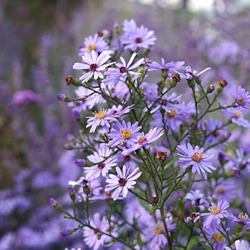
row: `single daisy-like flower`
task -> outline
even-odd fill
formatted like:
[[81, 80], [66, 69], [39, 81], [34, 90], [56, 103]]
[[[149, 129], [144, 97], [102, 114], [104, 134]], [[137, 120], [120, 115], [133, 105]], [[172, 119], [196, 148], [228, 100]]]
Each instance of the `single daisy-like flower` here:
[[134, 20], [130, 20], [130, 21], [125, 20], [123, 24], [124, 25], [123, 30], [123, 36], [121, 37], [121, 41], [127, 51], [129, 48], [130, 50], [135, 51], [140, 48], [146, 49], [150, 49], [154, 44], [156, 40], [156, 38], [154, 34], [154, 31], [149, 30], [142, 25], [143, 26], [137, 27], [137, 26]]
[[109, 223], [106, 217], [102, 216], [98, 213], [95, 213], [93, 219], [90, 220], [90, 226], [94, 228], [84, 227], [83, 229], [83, 233], [84, 241], [88, 247], [89, 247], [94, 250], [96, 250], [104, 247], [104, 244], [111, 241], [113, 239], [112, 238], [102, 233], [102, 232], [109, 233]]
[[222, 234], [220, 232], [224, 230], [219, 226], [217, 226], [213, 224], [210, 227], [205, 229], [204, 231], [207, 237], [210, 241], [213, 246], [213, 249], [216, 250], [223, 250], [226, 245], [226, 240]]
[[96, 165], [89, 167], [84, 167], [84, 171], [86, 175], [86, 178], [92, 179], [96, 179], [97, 178], [101, 175], [104, 177], [106, 176], [109, 170], [113, 167], [117, 165], [116, 162], [116, 158], [113, 156], [110, 155], [113, 153], [109, 148], [104, 148], [99, 150], [92, 155], [90, 155], [87, 157], [89, 161], [90, 161]]
[[179, 160], [179, 164], [180, 162], [182, 168], [185, 169], [189, 167], [190, 166], [192, 166], [192, 173], [196, 173], [196, 172], [200, 175], [202, 175], [204, 179], [207, 179], [207, 175], [206, 172], [212, 173], [211, 172], [216, 169], [215, 168], [209, 160], [213, 157], [213, 155], [207, 154], [204, 153], [204, 149], [197, 146], [196, 145], [194, 149], [190, 143], [186, 144], [188, 145], [181, 145], [177, 146], [178, 155], [180, 156]]
[[107, 42], [105, 41], [103, 37], [102, 37], [97, 34], [93, 35], [95, 36], [89, 36], [85, 38], [84, 45], [83, 45], [80, 47], [79, 56], [83, 56], [86, 52], [91, 52], [93, 50], [97, 52], [102, 52], [109, 49]]
[[105, 188], [105, 192], [109, 192], [109, 191], [113, 190], [112, 195], [113, 200], [117, 200], [121, 195], [124, 198], [126, 198], [128, 193], [128, 189], [133, 189], [137, 179], [139, 178], [142, 173], [142, 172], [139, 171], [139, 168], [135, 168], [130, 174], [130, 168], [127, 169], [125, 165], [124, 165], [121, 171], [120, 167], [116, 167], [116, 171], [117, 175], [111, 174], [109, 174], [109, 178], [105, 180], [108, 183]]
[[141, 128], [141, 126], [138, 126], [138, 122], [131, 124], [130, 122], [126, 123], [125, 121], [122, 121], [122, 123], [118, 122], [116, 123], [108, 137], [112, 139], [111, 140], [109, 143], [110, 146], [113, 147], [119, 146], [128, 148], [135, 144], [137, 140], [137, 136], [139, 135], [139, 131]]
[[[162, 221], [158, 221], [156, 222], [152, 219], [146, 222], [146, 227], [145, 234], [142, 235], [143, 240], [146, 242], [148, 242], [150, 250], [151, 249], [165, 249], [165, 247], [168, 241], [167, 242], [166, 231], [164, 225]], [[175, 230], [176, 229], [176, 225], [173, 220], [171, 215], [171, 217], [167, 218], [165, 218], [165, 222], [167, 226], [168, 232], [169, 233]]]
[[250, 107], [250, 97], [249, 92], [248, 92], [243, 88], [240, 86], [238, 86], [237, 91], [236, 89], [233, 93], [233, 97], [235, 98], [235, 102], [238, 108], [241, 109], [249, 109]]
[[134, 145], [129, 148], [124, 150], [122, 153], [123, 155], [127, 155], [143, 147], [148, 148], [149, 148], [149, 143], [151, 143], [155, 141], [161, 137], [164, 133], [163, 129], [161, 128], [152, 128], [154, 129], [150, 129], [148, 133], [144, 135], [144, 133], [142, 133], [137, 137], [137, 141]]
[[88, 71], [82, 75], [79, 79], [83, 82], [87, 82], [92, 76], [95, 79], [101, 78], [102, 80], [104, 77], [103, 72], [105, 68], [114, 63], [106, 63], [110, 58], [111, 57], [109, 53], [107, 51], [103, 51], [99, 56], [96, 51], [93, 50], [89, 53], [85, 52], [82, 58], [82, 62], [80, 63], [76, 63], [73, 65], [73, 69], [79, 70], [83, 70]]
[[250, 125], [249, 121], [244, 118], [242, 111], [238, 108], [229, 108], [225, 110], [231, 119], [233, 123], [237, 124], [238, 126], [247, 127], [247, 128], [250, 127]]
[[96, 128], [99, 126], [101, 126], [105, 128], [109, 128], [110, 126], [110, 122], [115, 121], [117, 121], [117, 115], [115, 114], [110, 110], [101, 109], [100, 111], [96, 112], [95, 112], [93, 117], [86, 117], [88, 118], [86, 128], [91, 127], [90, 132], [91, 133], [95, 132]]
[[132, 64], [137, 54], [138, 53], [133, 53], [127, 64], [123, 57], [120, 57], [121, 63], [116, 63], [116, 67], [118, 68], [109, 68], [108, 71], [105, 72], [106, 78], [104, 81], [106, 83], [111, 87], [115, 86], [119, 81], [125, 82], [126, 79], [129, 74], [131, 75], [138, 76], [140, 73], [132, 71], [133, 70], [137, 68], [143, 63], [144, 59], [144, 58], [139, 59], [138, 61], [133, 64]]
[[208, 210], [211, 212], [209, 213], [202, 213], [201, 216], [205, 217], [204, 223], [203, 224], [205, 228], [209, 228], [212, 223], [220, 224], [222, 218], [227, 217], [228, 215], [227, 209], [229, 206], [229, 202], [222, 200], [217, 203], [212, 203], [212, 205]]

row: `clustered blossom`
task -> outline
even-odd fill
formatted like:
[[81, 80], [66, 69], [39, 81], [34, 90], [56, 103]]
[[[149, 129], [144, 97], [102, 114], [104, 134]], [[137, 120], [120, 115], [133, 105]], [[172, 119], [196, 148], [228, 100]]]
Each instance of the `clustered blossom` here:
[[[120, 28], [116, 23], [112, 35], [95, 34], [86, 38], [79, 52], [82, 61], [74, 64], [72, 68], [82, 71], [82, 76], [71, 81], [76, 88], [76, 97], [60, 97], [65, 102], [70, 102], [69, 106], [73, 107], [74, 114], [81, 127], [78, 138], [72, 137], [66, 148], [78, 150], [80, 155], [75, 164], [81, 168], [82, 174], [78, 181], [69, 181], [68, 193], [73, 203], [73, 215], [65, 214], [67, 218], [75, 219], [79, 224], [78, 228], [61, 232], [68, 234], [83, 228], [83, 239], [87, 246], [95, 250], [114, 244], [113, 249], [174, 249], [175, 246], [184, 249], [190, 249], [195, 246], [200, 247], [211, 247], [216, 250], [223, 250], [232, 247], [245, 249], [248, 245], [244, 242], [238, 240], [245, 237], [244, 232], [250, 228], [250, 219], [245, 211], [250, 212], [249, 202], [238, 190], [249, 173], [249, 153], [248, 146], [232, 151], [230, 143], [238, 145], [236, 140], [241, 140], [239, 127], [250, 128], [247, 111], [250, 107], [250, 94], [242, 87], [234, 88], [233, 92], [227, 92], [228, 98], [224, 98], [222, 103], [218, 99], [227, 87], [226, 80], [220, 80], [217, 86], [202, 84], [200, 76], [211, 68], [206, 68], [200, 72], [195, 71], [183, 61], [168, 61], [162, 57], [161, 62], [153, 61], [148, 56], [156, 40], [154, 32], [143, 26], [138, 26], [134, 20], [125, 20]], [[77, 202], [81, 202], [81, 212], [76, 212]], [[52, 205], [57, 208], [60, 204], [52, 200]], [[227, 232], [236, 232], [236, 228], [238, 233], [232, 236]], [[237, 198], [241, 201], [240, 205], [234, 202]], [[231, 103], [225, 103], [231, 97]], [[239, 231], [237, 225], [242, 226]], [[236, 217], [235, 211], [239, 211]]]

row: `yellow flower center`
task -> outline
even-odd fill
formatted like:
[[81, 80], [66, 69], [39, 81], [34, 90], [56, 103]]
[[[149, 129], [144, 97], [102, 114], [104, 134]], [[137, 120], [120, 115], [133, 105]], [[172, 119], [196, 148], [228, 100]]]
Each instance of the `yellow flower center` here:
[[129, 139], [130, 138], [132, 133], [131, 130], [127, 129], [125, 129], [121, 131], [121, 134], [124, 139]]
[[240, 111], [236, 110], [235, 110], [233, 114], [233, 116], [236, 120], [237, 119], [240, 117]]
[[170, 118], [174, 118], [175, 117], [177, 112], [175, 111], [177, 110], [172, 109], [167, 112], [167, 117]]
[[192, 159], [194, 161], [198, 163], [202, 161], [203, 157], [201, 153], [197, 152], [193, 154]]
[[214, 215], [219, 214], [221, 210], [220, 209], [219, 207], [213, 207], [215, 208], [211, 208], [211, 213]]
[[96, 46], [93, 44], [89, 44], [87, 47], [87, 48], [91, 53], [91, 51], [96, 49]]
[[213, 236], [214, 239], [218, 242], [222, 242], [223, 238], [223, 237], [221, 233], [215, 233]]
[[155, 231], [156, 234], [162, 234], [163, 232], [163, 228], [160, 226], [156, 226]]
[[106, 111], [102, 110], [97, 113], [95, 115], [96, 118], [101, 120], [102, 119], [106, 116]]

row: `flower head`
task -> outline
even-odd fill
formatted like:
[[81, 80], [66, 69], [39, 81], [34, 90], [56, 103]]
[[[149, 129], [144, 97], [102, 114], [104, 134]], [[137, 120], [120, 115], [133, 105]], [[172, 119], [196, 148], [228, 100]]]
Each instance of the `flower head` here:
[[248, 93], [245, 89], [240, 86], [238, 86], [237, 91], [236, 89], [233, 93], [234, 99], [235, 97], [235, 102], [238, 108], [241, 109], [249, 109], [250, 107], [250, 98], [249, 91]]
[[89, 36], [85, 38], [84, 45], [83, 44], [80, 48], [79, 55], [82, 56], [87, 52], [91, 52], [93, 50], [97, 52], [102, 52], [109, 49], [107, 42], [105, 41], [103, 37], [102, 37], [97, 34], [93, 35], [95, 36]]
[[95, 213], [93, 219], [90, 220], [90, 224], [92, 228], [86, 227], [84, 227], [83, 232], [84, 241], [88, 247], [89, 247], [94, 250], [100, 249], [100, 247], [103, 247], [105, 243], [106, 243], [112, 240], [110, 237], [102, 233], [103, 232], [108, 233], [109, 225], [109, 223], [107, 219], [99, 214], [100, 213]]
[[222, 200], [217, 203], [212, 203], [212, 205], [208, 210], [211, 212], [209, 213], [204, 213], [200, 215], [206, 217], [203, 224], [205, 228], [207, 228], [213, 223], [220, 224], [222, 218], [227, 217], [228, 215], [227, 209], [229, 206], [229, 202]]
[[124, 25], [123, 30], [124, 32], [122, 38], [121, 36], [121, 41], [124, 46], [125, 49], [129, 49], [133, 51], [135, 51], [140, 48], [147, 49], [149, 49], [154, 45], [156, 38], [154, 34], [154, 31], [149, 30], [143, 26], [137, 27], [137, 26], [134, 20], [130, 20], [130, 21], [125, 20], [123, 24]]
[[73, 65], [73, 69], [79, 70], [83, 70], [88, 71], [82, 75], [79, 79], [83, 82], [86, 82], [92, 78], [90, 77], [94, 77], [94, 79], [98, 79], [99, 78], [103, 79], [104, 78], [103, 73], [106, 67], [107, 67], [113, 63], [106, 63], [110, 58], [111, 57], [109, 53], [107, 51], [103, 51], [99, 56], [96, 51], [93, 50], [89, 53], [85, 52], [82, 58], [82, 62], [80, 63], [76, 63]]
[[105, 180], [108, 183], [105, 188], [106, 193], [107, 192], [113, 190], [112, 195], [113, 200], [117, 200], [121, 194], [123, 198], [127, 197], [128, 191], [128, 189], [133, 189], [136, 182], [135, 180], [139, 178], [142, 173], [142, 172], [139, 171], [139, 168], [135, 168], [130, 174], [130, 168], [127, 169], [125, 165], [124, 165], [122, 169], [122, 170], [118, 167], [116, 167], [116, 171], [117, 175], [111, 174], [109, 174], [109, 178]]
[[135, 144], [137, 140], [137, 136], [139, 135], [139, 131], [141, 128], [141, 126], [138, 126], [138, 122], [132, 124], [129, 122], [127, 123], [124, 121], [121, 122], [123, 123], [117, 122], [113, 128], [113, 129], [109, 135], [109, 137], [111, 138], [111, 142], [110, 140], [109, 144], [112, 147], [120, 146], [123, 147], [128, 148]]
[[177, 147], [178, 155], [180, 156], [179, 160], [179, 164], [180, 162], [182, 168], [186, 169], [190, 166], [192, 166], [192, 173], [196, 173], [196, 172], [200, 175], [202, 175], [204, 179], [207, 179], [207, 175], [206, 172], [212, 173], [211, 172], [216, 169], [215, 168], [209, 160], [214, 156], [212, 155], [206, 154], [204, 153], [204, 149], [197, 146], [196, 145], [194, 149], [190, 143], [186, 144], [188, 145], [180, 145]]

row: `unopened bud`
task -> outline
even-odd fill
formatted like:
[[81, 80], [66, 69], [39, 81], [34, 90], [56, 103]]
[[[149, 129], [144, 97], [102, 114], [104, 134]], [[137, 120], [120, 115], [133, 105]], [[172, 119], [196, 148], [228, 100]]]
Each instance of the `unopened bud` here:
[[50, 198], [49, 201], [51, 206], [55, 208], [60, 208], [61, 206], [58, 201], [53, 198]]
[[219, 86], [223, 88], [227, 86], [227, 81], [225, 80], [219, 80], [218, 83]]
[[77, 159], [75, 162], [75, 163], [77, 166], [83, 168], [81, 167], [85, 167], [86, 163], [87, 162], [83, 159]]
[[75, 191], [73, 187], [71, 186], [69, 186], [68, 189], [68, 193], [72, 201], [75, 201], [76, 197]]
[[208, 86], [206, 93], [207, 92], [209, 94], [213, 92], [215, 90], [215, 86], [211, 84]]
[[68, 85], [73, 85], [77, 87], [80, 86], [82, 86], [82, 82], [81, 81], [74, 78], [70, 75], [69, 75], [65, 78], [66, 84], [66, 85], [70, 86]]
[[177, 82], [180, 82], [181, 80], [180, 75], [177, 73], [175, 73], [171, 75], [171, 78]]
[[162, 161], [166, 160], [167, 156], [167, 152], [157, 152], [156, 157], [156, 158], [158, 161]]
[[74, 231], [67, 229], [65, 229], [60, 232], [61, 236], [66, 237], [72, 234], [73, 232]]

